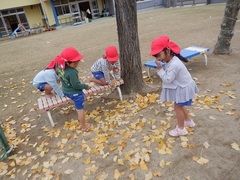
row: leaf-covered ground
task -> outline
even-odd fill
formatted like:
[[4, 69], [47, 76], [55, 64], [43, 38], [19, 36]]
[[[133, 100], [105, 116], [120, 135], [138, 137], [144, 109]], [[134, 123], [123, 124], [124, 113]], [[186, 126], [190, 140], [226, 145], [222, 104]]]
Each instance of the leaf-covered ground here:
[[[240, 51], [240, 42], [239, 21], [237, 21], [231, 46], [234, 54], [217, 56], [209, 52], [208, 57], [208, 66], [204, 65], [202, 57], [196, 58], [186, 65], [198, 85], [200, 91], [189, 110], [191, 116], [197, 124], [195, 128], [188, 128], [189, 134], [183, 137], [173, 138], [168, 135], [168, 131], [176, 125], [176, 120], [172, 103], [159, 103], [159, 96], [160, 92], [150, 93], [145, 96], [136, 93], [133, 98], [122, 101], [104, 99], [102, 94], [87, 99], [85, 107], [87, 121], [94, 124], [89, 132], [81, 133], [77, 119], [77, 115], [72, 104], [54, 109], [52, 113], [56, 126], [51, 128], [46, 113], [37, 111], [37, 99], [41, 94], [32, 87], [32, 78], [39, 71], [65, 47], [70, 45], [76, 47], [84, 56], [84, 60], [78, 68], [81, 80], [85, 83], [90, 73], [90, 67], [96, 59], [100, 58], [104, 52], [105, 47], [111, 44], [117, 46], [117, 36], [115, 18], [104, 18], [85, 25], [74, 27], [69, 27], [28, 37], [16, 38], [15, 40], [5, 39], [0, 41], [1, 62], [0, 71], [0, 98], [1, 122], [10, 145], [17, 146], [12, 156], [0, 162], [0, 179], [7, 179], [11, 178], [22, 179], [141, 179], [145, 180], [156, 179], [239, 179], [240, 175], [239, 169], [240, 159], [239, 98], [240, 88], [239, 77], [240, 65], [239, 61]], [[161, 34], [166, 34], [183, 48], [193, 45], [208, 47], [212, 50], [216, 42], [224, 12], [224, 5], [213, 5], [166, 9], [161, 8], [140, 12], [138, 14], [140, 47], [142, 56], [142, 63], [152, 58], [148, 56], [151, 40]], [[144, 82], [160, 86], [161, 82], [153, 69], [150, 80], [146, 75], [147, 68], [143, 67]]]

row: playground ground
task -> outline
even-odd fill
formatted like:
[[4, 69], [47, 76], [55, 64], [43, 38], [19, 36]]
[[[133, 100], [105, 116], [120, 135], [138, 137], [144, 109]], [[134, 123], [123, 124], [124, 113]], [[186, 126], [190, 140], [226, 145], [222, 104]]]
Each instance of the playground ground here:
[[[7, 39], [0, 40], [0, 99], [1, 123], [5, 124], [6, 135], [11, 139], [10, 143], [19, 144], [13, 155], [0, 163], [0, 179], [14, 178], [19, 179], [133, 179], [141, 180], [146, 179], [182, 179], [237, 180], [240, 176], [240, 154], [239, 147], [240, 143], [239, 114], [240, 106], [239, 102], [240, 86], [239, 79], [240, 65], [239, 61], [240, 53], [240, 20], [236, 22], [235, 34], [231, 42], [233, 53], [229, 55], [214, 55], [212, 51], [217, 40], [224, 13], [225, 4], [216, 4], [216, 5], [146, 10], [138, 13], [139, 36], [142, 64], [150, 59], [149, 54], [151, 41], [156, 37], [163, 34], [167, 35], [183, 48], [193, 45], [205, 47], [209, 47], [211, 51], [208, 55], [208, 66], [204, 65], [202, 56], [186, 65], [199, 87], [200, 91], [191, 110], [191, 115], [197, 125], [189, 130], [190, 134], [183, 138], [172, 138], [166, 133], [177, 124], [172, 107], [155, 102], [156, 94], [148, 95], [148, 99], [138, 95], [136, 99], [129, 99], [122, 102], [107, 100], [97, 97], [86, 103], [86, 119], [94, 125], [89, 133], [81, 133], [76, 120], [77, 116], [70, 104], [63, 109], [59, 108], [51, 112], [56, 123], [55, 129], [51, 128], [46, 113], [37, 112], [37, 98], [41, 95], [32, 87], [32, 80], [36, 73], [42, 69], [67, 46], [75, 46], [84, 56], [84, 60], [80, 64], [79, 71], [81, 80], [85, 83], [90, 73], [90, 66], [103, 55], [105, 47], [109, 45], [118, 45], [116, 22], [114, 17], [101, 19], [81, 26], [67, 27], [57, 30], [30, 36], [17, 38], [13, 40]], [[159, 78], [154, 75], [150, 80], [145, 77], [147, 69], [143, 67], [144, 80], [157, 85], [161, 85]]]

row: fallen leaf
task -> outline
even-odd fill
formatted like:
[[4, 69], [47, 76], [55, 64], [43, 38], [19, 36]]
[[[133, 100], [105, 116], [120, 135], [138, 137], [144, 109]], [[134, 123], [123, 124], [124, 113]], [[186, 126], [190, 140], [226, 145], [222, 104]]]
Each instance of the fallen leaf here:
[[142, 159], [139, 164], [142, 171], [143, 170], [148, 170], [148, 168], [146, 164]]
[[156, 170], [153, 171], [153, 176], [155, 176], [156, 178], [156, 176], [160, 177], [161, 175], [160, 171]]
[[85, 164], [89, 164], [91, 161], [91, 157], [89, 157], [83, 162]]
[[236, 150], [239, 151], [240, 150], [239, 145], [234, 142], [234, 143], [231, 144], [231, 147]]
[[153, 177], [151, 170], [148, 174], [145, 174], [145, 180], [151, 180]]
[[197, 163], [202, 164], [200, 165], [206, 164], [210, 161], [209, 160], [202, 157], [200, 157], [197, 161]]
[[114, 171], [114, 178], [117, 180], [118, 180], [121, 175], [121, 174], [116, 168]]
[[206, 149], [210, 146], [208, 143], [209, 142], [204, 142], [203, 145]]
[[65, 174], [69, 174], [73, 173], [73, 170], [69, 169], [65, 170], [67, 171], [64, 171]]

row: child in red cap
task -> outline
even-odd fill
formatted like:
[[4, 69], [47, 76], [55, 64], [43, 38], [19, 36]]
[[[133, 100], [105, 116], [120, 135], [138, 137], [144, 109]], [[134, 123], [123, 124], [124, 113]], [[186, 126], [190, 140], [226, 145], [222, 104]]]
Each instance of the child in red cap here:
[[113, 70], [113, 74], [115, 79], [118, 80], [120, 79], [120, 64], [118, 60], [118, 54], [117, 50], [115, 46], [108, 46], [106, 49], [106, 53], [104, 57], [99, 59], [92, 65], [91, 69], [92, 75], [93, 73], [94, 78], [92, 78], [88, 81], [101, 85], [107, 85], [114, 86], [114, 85], [111, 80], [113, 79], [113, 78], [110, 73], [111, 70]]
[[47, 67], [47, 68], [41, 71], [34, 77], [33, 82], [33, 86], [40, 90], [41, 92], [45, 92], [45, 94], [46, 96], [51, 97], [54, 95], [52, 92], [53, 89], [54, 93], [61, 97], [65, 96], [64, 95], [60, 88], [59, 83], [60, 83], [60, 79], [58, 75], [58, 66], [56, 60], [57, 59], [55, 59], [51, 61]]
[[[194, 127], [195, 125], [194, 121], [190, 118], [186, 106], [191, 106], [192, 100], [195, 96], [195, 93], [199, 92], [199, 90], [187, 69], [182, 62], [188, 60], [180, 55], [180, 47], [173, 42], [170, 42], [168, 36], [160, 36], [152, 41], [150, 54], [156, 58], [155, 63], [157, 64], [159, 71], [157, 73], [162, 80], [162, 90], [160, 100], [161, 102], [165, 102], [174, 101], [174, 108], [176, 115], [177, 121], [177, 125], [175, 129], [169, 131], [170, 136], [178, 136], [185, 135], [188, 133], [185, 127]], [[161, 62], [166, 63], [163, 68]]]
[[83, 132], [88, 130], [91, 126], [92, 124], [88, 123], [87, 124], [85, 119], [84, 102], [84, 95], [82, 91], [84, 89], [88, 89], [92, 88], [89, 85], [81, 83], [79, 80], [78, 75], [78, 70], [76, 69], [79, 64], [80, 61], [83, 57], [75, 48], [71, 47], [67, 47], [62, 51], [61, 55], [58, 56], [58, 62], [61, 68], [61, 70], [59, 70], [59, 74], [62, 84], [62, 89], [65, 95], [74, 101], [75, 107], [78, 114], [78, 118], [80, 122], [81, 126], [81, 129]]

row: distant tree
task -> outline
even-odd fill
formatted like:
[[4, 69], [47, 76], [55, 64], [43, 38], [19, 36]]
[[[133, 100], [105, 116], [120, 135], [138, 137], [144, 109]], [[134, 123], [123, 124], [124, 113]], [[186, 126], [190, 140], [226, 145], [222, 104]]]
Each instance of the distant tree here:
[[240, 7], [240, 0], [228, 0], [226, 4], [225, 11], [223, 19], [221, 26], [220, 34], [219, 34], [217, 43], [216, 44], [213, 53], [218, 54], [228, 54], [232, 52], [232, 50], [230, 46], [231, 42], [231, 40], [234, 34], [234, 30], [238, 14]]
[[129, 94], [132, 92], [141, 92], [145, 86], [142, 75], [142, 67], [140, 50], [139, 45], [138, 30], [137, 15], [136, 4], [136, 0], [115, 0], [116, 16], [117, 27], [120, 55], [121, 71], [121, 75], [124, 81], [124, 85], [122, 86], [122, 90], [123, 94]]

